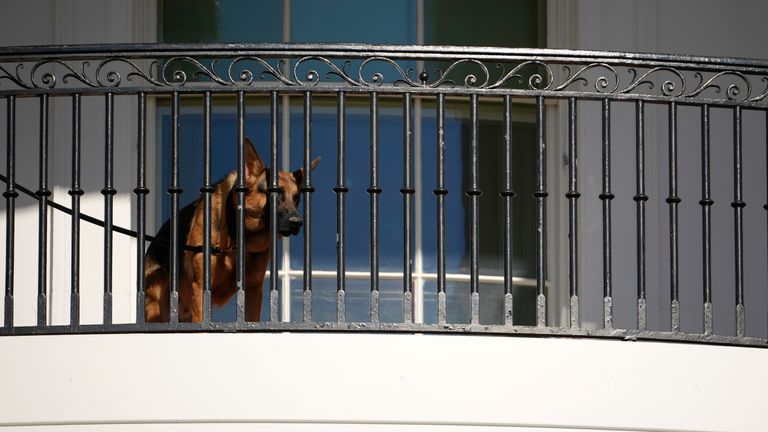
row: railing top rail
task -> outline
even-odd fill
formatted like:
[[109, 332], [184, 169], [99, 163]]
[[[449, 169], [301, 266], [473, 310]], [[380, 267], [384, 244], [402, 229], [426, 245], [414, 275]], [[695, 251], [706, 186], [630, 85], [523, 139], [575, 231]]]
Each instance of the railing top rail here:
[[204, 57], [255, 55], [268, 57], [325, 55], [331, 57], [364, 58], [381, 54], [397, 59], [448, 60], [458, 57], [469, 57], [483, 61], [543, 60], [566, 63], [580, 63], [586, 61], [610, 63], [616, 65], [664, 64], [677, 67], [688, 67], [706, 70], [717, 69], [730, 69], [755, 72], [768, 70], [768, 60], [744, 58], [603, 51], [533, 48], [397, 45], [353, 44], [274, 44], [228, 43], [224, 44], [102, 44], [0, 47], [0, 61], [14, 61], [35, 58], [60, 56], [74, 59], [106, 54], [113, 57], [163, 57], [183, 54]]
[[622, 100], [638, 100], [762, 108], [768, 107], [768, 60], [552, 49], [345, 44], [105, 44], [13, 47], [0, 48], [0, 95], [34, 96], [44, 93], [53, 95], [115, 93], [162, 92], [299, 91], [333, 92], [343, 90], [366, 92], [472, 94], [592, 98]]

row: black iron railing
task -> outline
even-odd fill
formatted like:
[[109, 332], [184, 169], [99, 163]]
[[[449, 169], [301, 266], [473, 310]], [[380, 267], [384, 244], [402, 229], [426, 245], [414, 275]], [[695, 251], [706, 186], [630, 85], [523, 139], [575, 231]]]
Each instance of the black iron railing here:
[[[0, 48], [0, 96], [6, 99], [5, 282], [4, 323], [0, 334], [227, 330], [306, 331], [322, 329], [348, 331], [463, 332], [657, 339], [766, 346], [765, 329], [747, 329], [746, 311], [766, 316], [767, 296], [745, 297], [745, 266], [766, 267], [765, 237], [749, 262], [745, 262], [745, 201], [743, 187], [744, 112], [768, 113], [768, 61], [555, 50], [347, 45], [115, 45], [91, 46]], [[212, 198], [215, 188], [211, 172], [211, 138], [212, 98], [224, 95], [234, 96], [236, 109], [237, 176], [232, 189], [239, 203], [246, 203], [244, 124], [248, 96], [267, 96], [270, 138], [267, 166], [279, 167], [279, 116], [282, 96], [303, 99], [303, 179], [299, 187], [303, 203], [302, 322], [280, 322], [278, 206], [282, 194], [276, 169], [270, 170], [265, 190], [269, 197], [270, 258], [268, 287], [269, 313], [261, 323], [245, 320], [245, 298], [247, 241], [244, 206], [240, 205], [235, 218], [236, 316], [233, 322], [218, 322], [211, 319], [212, 256], [221, 253], [211, 241]], [[311, 175], [313, 100], [320, 96], [332, 97], [337, 115], [335, 153], [336, 235], [336, 321], [313, 321], [312, 193], [316, 190]], [[380, 312], [379, 200], [383, 193], [380, 162], [380, 99], [392, 96], [402, 103], [403, 122], [402, 197], [402, 323], [382, 323]], [[182, 97], [202, 97], [203, 132], [202, 233], [202, 277], [202, 322], [179, 322], [179, 295], [184, 229], [179, 213], [181, 206], [179, 117]], [[103, 218], [103, 322], [97, 325], [80, 322], [82, 258], [81, 223], [93, 220], [81, 212], [83, 102], [102, 97], [104, 109]], [[147, 131], [151, 98], [169, 98], [171, 120], [168, 169], [170, 214], [169, 323], [145, 323], [145, 249], [154, 238], [147, 236], [149, 199], [160, 184], [150, 184], [149, 145], [159, 145]], [[513, 104], [525, 103], [534, 108], [535, 156], [534, 224], [522, 228], [534, 234], [535, 270], [529, 282], [535, 289], [531, 324], [519, 325], [513, 318], [513, 203], [520, 201], [513, 179]], [[365, 188], [370, 197], [369, 319], [365, 322], [347, 322], [347, 198], [349, 191], [348, 163], [370, 164], [370, 178]], [[39, 116], [38, 184], [34, 196], [38, 203], [37, 261], [18, 263], [15, 253], [20, 244], [16, 204], [23, 187], [17, 180], [17, 148], [19, 100], [37, 100]], [[480, 324], [482, 261], [479, 252], [479, 207], [481, 200], [500, 200], [504, 223], [500, 231], [503, 244], [503, 323]], [[450, 97], [469, 107], [466, 165], [467, 233], [446, 231], [446, 106]], [[414, 200], [429, 190], [436, 197], [436, 232], [435, 318], [417, 320], [414, 305], [423, 301], [424, 293], [414, 291], [414, 210], [422, 204]], [[135, 100], [134, 233], [114, 224], [114, 196], [130, 191], [116, 189], [114, 174], [116, 119], [115, 97]], [[635, 272], [620, 275], [614, 266], [614, 159], [618, 150], [634, 157], [635, 173], [620, 173], [635, 179]], [[62, 210], [71, 213], [70, 313], [69, 324], [52, 324], [47, 312], [50, 292], [50, 213]], [[712, 184], [726, 179], [712, 176], [712, 109], [732, 111], [732, 186], [733, 224], [713, 223]], [[648, 208], [668, 208], [665, 260], [669, 275], [662, 309], [668, 326], [648, 327], [648, 285], [648, 264]], [[500, 196], [482, 196], [478, 111], [485, 100], [501, 101], [504, 137]], [[50, 181], [50, 111], [52, 99], [71, 99], [71, 159], [70, 210], [62, 207]], [[699, 200], [701, 219], [700, 243], [692, 250], [701, 256], [701, 302], [684, 303], [680, 288], [680, 213], [682, 200]], [[136, 236], [136, 320], [130, 323], [113, 323], [113, 268], [127, 263], [114, 261], [114, 233]], [[452, 323], [447, 314], [446, 241], [453, 235], [468, 239], [468, 322]], [[421, 138], [435, 148], [436, 181], [419, 189], [414, 174], [414, 100], [434, 103], [435, 139]], [[659, 137], [647, 134], [650, 107], [666, 118], [665, 149], [667, 196], [652, 196], [647, 187], [646, 148]], [[586, 199], [600, 202], [602, 267], [583, 268], [579, 239], [584, 239], [579, 213]], [[601, 129], [598, 155], [602, 171], [599, 195], [585, 196], [578, 154], [593, 143], [579, 143], [579, 129]], [[37, 326], [14, 324], [16, 292], [34, 288], [15, 284], [21, 264], [37, 271]], [[602, 272], [601, 326], [584, 326], [581, 274]], [[346, 142], [348, 100], [361, 97], [370, 107], [370, 143]], [[564, 194], [554, 197], [548, 180], [559, 167], [548, 149], [550, 126], [563, 124]], [[629, 153], [612, 144], [616, 131], [614, 105], [632, 104], [635, 144]], [[614, 299], [630, 286], [626, 281], [633, 280], [635, 327], [628, 329], [615, 328]], [[692, 131], [678, 129], [680, 110], [699, 109], [700, 149], [680, 148], [678, 136]], [[699, 158], [700, 195], [682, 197], [679, 158]], [[733, 320], [733, 330], [718, 335], [714, 328], [713, 295], [718, 289], [735, 299], [724, 319]], [[712, 262], [712, 233], [716, 230], [732, 232], [732, 262]], [[700, 309], [703, 323], [701, 330], [682, 330], [680, 320], [686, 309]], [[590, 102], [599, 103], [600, 124], [585, 125], [578, 113]], [[554, 238], [550, 228], [553, 208], [567, 217], [562, 238]], [[347, 159], [347, 148], [351, 145], [370, 145], [370, 161]], [[552, 303], [554, 274], [562, 270], [563, 304]], [[712, 272], [734, 272], [734, 284], [713, 286]], [[764, 276], [752, 277], [757, 292], [768, 292]], [[564, 250], [564, 264], [558, 268], [550, 261]], [[565, 114], [550, 122], [547, 112], [559, 110]]]

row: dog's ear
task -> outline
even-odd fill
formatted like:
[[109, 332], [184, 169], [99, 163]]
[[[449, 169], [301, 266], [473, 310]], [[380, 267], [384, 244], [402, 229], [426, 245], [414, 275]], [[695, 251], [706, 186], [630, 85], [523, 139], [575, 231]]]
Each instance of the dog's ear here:
[[[293, 172], [292, 174], [297, 185], [301, 185], [303, 183], [304, 179], [304, 170], [305, 169], [301, 168]], [[314, 170], [319, 163], [321, 158], [318, 155], [310, 164], [310, 171]]]
[[256, 150], [250, 139], [246, 137], [244, 143], [246, 159], [245, 161], [246, 179], [255, 181], [256, 176], [260, 175], [266, 168], [266, 165]]

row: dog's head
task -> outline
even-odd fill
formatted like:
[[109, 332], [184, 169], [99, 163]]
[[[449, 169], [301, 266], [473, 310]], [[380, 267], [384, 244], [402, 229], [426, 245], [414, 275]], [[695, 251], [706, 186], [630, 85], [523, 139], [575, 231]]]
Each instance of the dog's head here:
[[[246, 230], [253, 231], [259, 230], [259, 225], [268, 227], [270, 214], [268, 189], [269, 181], [269, 171], [250, 140], [246, 137], [246, 174], [245, 181], [248, 191], [246, 195]], [[304, 179], [304, 169], [300, 168], [292, 172], [278, 172], [278, 186], [282, 191], [278, 194], [277, 217], [277, 231], [283, 236], [297, 235], [303, 224], [303, 220], [298, 211], [299, 202]], [[316, 157], [310, 164], [310, 171], [318, 165], [320, 158]]]

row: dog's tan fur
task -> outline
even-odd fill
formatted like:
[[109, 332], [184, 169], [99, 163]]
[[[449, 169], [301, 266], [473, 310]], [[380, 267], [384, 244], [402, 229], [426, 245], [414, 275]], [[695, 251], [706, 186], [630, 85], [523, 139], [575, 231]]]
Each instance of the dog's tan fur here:
[[[265, 217], [268, 209], [267, 177], [268, 169], [250, 141], [246, 138], [246, 154], [244, 183], [246, 187], [244, 215], [245, 229], [245, 317], [248, 322], [260, 320], [262, 298], [262, 287], [269, 258], [269, 225]], [[237, 179], [237, 171], [233, 171], [215, 185], [215, 189], [211, 196], [211, 245], [216, 252], [211, 255], [211, 300], [214, 305], [223, 307], [236, 291], [236, 234], [227, 218], [233, 216], [226, 213], [236, 211], [236, 194], [231, 192]], [[169, 267], [159, 255], [168, 251], [159, 246], [151, 245], [145, 256], [145, 318], [147, 322], [168, 322], [170, 313], [169, 296]], [[179, 321], [202, 322], [203, 268], [203, 253], [201, 249], [181, 252], [178, 290], [179, 298]], [[278, 175], [278, 182], [283, 191], [279, 197], [278, 222], [282, 235], [296, 234], [299, 230], [294, 226], [295, 232], [285, 232], [288, 218], [296, 222], [299, 197], [299, 188], [303, 180], [303, 168], [291, 173], [281, 171]], [[191, 211], [188, 231], [179, 233], [186, 246], [201, 246], [203, 242], [203, 222], [204, 202], [202, 197], [180, 212]], [[312, 162], [311, 169], [319, 163], [319, 158]], [[180, 227], [188, 225], [180, 221]]]

